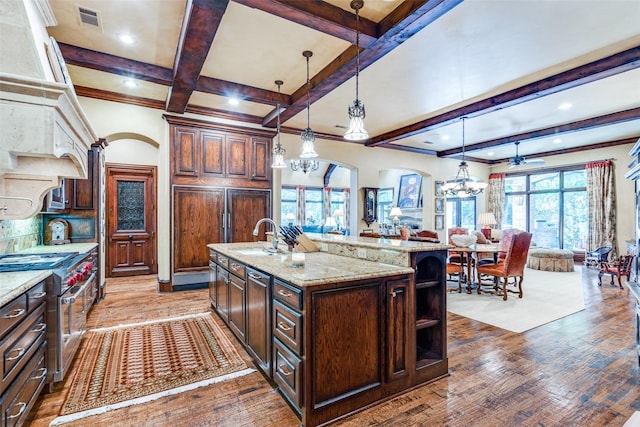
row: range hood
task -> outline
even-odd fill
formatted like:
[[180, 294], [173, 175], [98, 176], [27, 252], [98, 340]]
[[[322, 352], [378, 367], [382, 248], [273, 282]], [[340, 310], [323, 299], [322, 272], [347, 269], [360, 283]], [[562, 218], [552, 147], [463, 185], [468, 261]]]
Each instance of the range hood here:
[[44, 198], [48, 191], [59, 186], [62, 178], [87, 179], [87, 161], [88, 151], [97, 138], [77, 99], [63, 59], [55, 41], [46, 33], [46, 27], [58, 25], [47, 0], [0, 0], [0, 96], [0, 219], [22, 219], [32, 217], [41, 210]]

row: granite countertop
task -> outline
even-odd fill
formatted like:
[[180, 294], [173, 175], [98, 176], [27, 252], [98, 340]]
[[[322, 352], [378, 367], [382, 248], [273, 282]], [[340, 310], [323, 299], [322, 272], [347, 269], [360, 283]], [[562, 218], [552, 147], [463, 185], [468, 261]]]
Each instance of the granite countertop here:
[[74, 243], [59, 245], [41, 245], [30, 248], [24, 249], [17, 252], [18, 253], [30, 254], [53, 253], [58, 253], [73, 252], [84, 253], [89, 251], [98, 246], [98, 244], [94, 242], [88, 243]]
[[379, 249], [387, 249], [402, 252], [421, 252], [428, 251], [445, 250], [453, 248], [453, 246], [445, 243], [435, 243], [419, 241], [381, 238], [353, 236], [327, 234], [305, 233], [313, 242], [342, 243], [348, 244], [352, 246], [367, 247]]
[[15, 298], [39, 283], [48, 277], [52, 274], [50, 270], [36, 270], [32, 271], [4, 272], [0, 273], [0, 306], [7, 304]]
[[[209, 244], [208, 247], [238, 261], [279, 278], [299, 287], [303, 287], [382, 277], [390, 275], [414, 273], [413, 269], [409, 267], [403, 267], [357, 259], [321, 252], [305, 253], [305, 267], [292, 267], [292, 254], [285, 251], [280, 245], [278, 254], [272, 255], [262, 254], [260, 248], [271, 248], [271, 243], [265, 242], [249, 242], [247, 243]], [[239, 252], [247, 249], [258, 249], [257, 253], [251, 254]]]

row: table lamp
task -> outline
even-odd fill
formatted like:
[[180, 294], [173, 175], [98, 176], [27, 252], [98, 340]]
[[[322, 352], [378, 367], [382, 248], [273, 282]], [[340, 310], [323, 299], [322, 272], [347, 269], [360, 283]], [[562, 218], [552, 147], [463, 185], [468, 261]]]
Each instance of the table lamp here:
[[331, 228], [336, 227], [337, 224], [336, 223], [335, 219], [332, 217], [327, 217], [325, 223], [324, 222], [324, 227]]
[[494, 214], [491, 212], [480, 213], [478, 223], [483, 225], [481, 231], [485, 238], [489, 240], [491, 239], [491, 225], [497, 224]]
[[295, 215], [291, 212], [290, 212], [286, 214], [286, 219], [288, 220], [289, 226], [293, 225], [293, 223], [295, 219]]
[[397, 234], [397, 227], [399, 222], [399, 218], [398, 217], [402, 215], [402, 212], [400, 208], [396, 206], [397, 207], [392, 207], [389, 213], [389, 216], [393, 217], [394, 230], [394, 234]]
[[343, 213], [340, 209], [336, 209], [333, 213], [333, 217], [335, 217], [335, 219], [337, 226], [337, 230], [340, 230], [341, 228], [341, 217], [345, 216], [344, 215]]

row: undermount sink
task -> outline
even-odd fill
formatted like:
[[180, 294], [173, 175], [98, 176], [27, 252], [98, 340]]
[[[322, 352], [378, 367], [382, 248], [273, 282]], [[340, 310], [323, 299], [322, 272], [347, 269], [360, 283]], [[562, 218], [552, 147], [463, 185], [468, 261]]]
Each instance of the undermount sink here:
[[242, 255], [253, 256], [264, 256], [279, 255], [284, 252], [277, 251], [271, 248], [248, 248], [246, 249], [237, 249], [234, 251]]

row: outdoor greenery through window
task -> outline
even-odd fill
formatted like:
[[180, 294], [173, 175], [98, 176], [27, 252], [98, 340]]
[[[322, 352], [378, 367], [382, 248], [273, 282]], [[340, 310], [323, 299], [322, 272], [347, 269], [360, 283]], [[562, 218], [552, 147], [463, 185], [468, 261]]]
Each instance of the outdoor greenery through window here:
[[587, 245], [588, 205], [586, 186], [586, 173], [584, 168], [578, 169], [564, 170], [517, 175], [508, 175], [505, 179], [505, 205], [502, 228], [516, 228], [533, 232], [533, 241], [538, 247], [551, 248], [559, 248], [573, 250], [585, 250]]
[[[319, 188], [307, 187], [304, 192], [305, 196], [305, 216], [302, 226], [323, 226], [326, 220], [325, 215], [323, 195], [323, 189]], [[282, 225], [296, 224], [298, 190], [294, 187], [284, 185], [281, 189], [281, 221]], [[330, 211], [337, 223], [339, 223], [341, 228], [345, 227], [344, 219], [345, 203], [345, 194], [344, 189], [331, 189]], [[343, 216], [335, 216], [335, 211], [341, 211]]]
[[459, 227], [463, 227], [469, 230], [476, 230], [476, 197], [461, 198], [457, 198], [447, 198], [446, 203], [446, 228]]
[[393, 203], [394, 197], [394, 187], [388, 188], [382, 188], [378, 190], [378, 224], [392, 223], [392, 220], [388, 216]]

